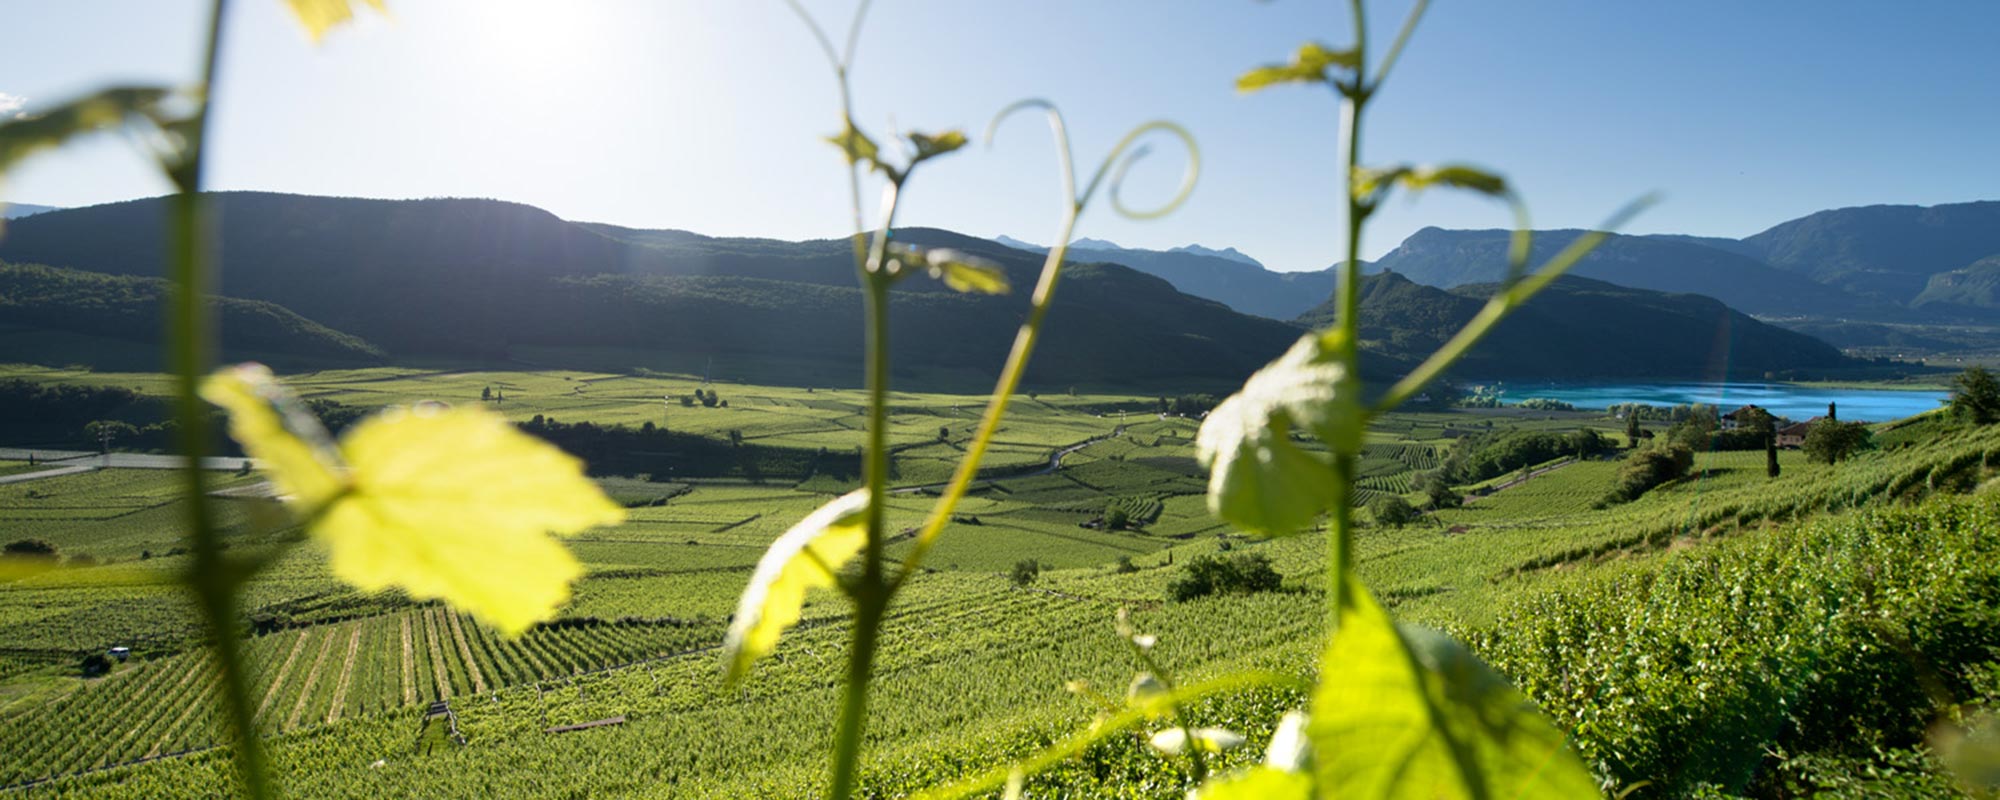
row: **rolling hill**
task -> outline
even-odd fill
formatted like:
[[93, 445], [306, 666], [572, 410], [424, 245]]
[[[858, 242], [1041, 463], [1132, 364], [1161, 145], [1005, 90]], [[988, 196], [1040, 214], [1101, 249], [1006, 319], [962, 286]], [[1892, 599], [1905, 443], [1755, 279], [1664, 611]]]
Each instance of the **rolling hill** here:
[[[1753, 314], [1826, 316], [1893, 312], [1887, 303], [1872, 303], [1806, 277], [1780, 270], [1744, 255], [1684, 238], [1612, 235], [1573, 268], [1572, 274], [1628, 287], [1674, 293], [1695, 293], [1715, 297], [1733, 308]], [[1373, 265], [1373, 271], [1395, 271], [1419, 283], [1442, 288], [1499, 281], [1505, 276], [1509, 230], [1446, 230], [1433, 227], [1418, 231]], [[1539, 264], [1575, 240], [1583, 230], [1537, 231], [1533, 240], [1533, 261]]]
[[[570, 223], [531, 206], [487, 200], [393, 201], [234, 192], [216, 194], [223, 295], [272, 303], [374, 343], [395, 357], [434, 356], [505, 359], [521, 348], [611, 347], [695, 354], [763, 354], [859, 365], [861, 304], [845, 239], [786, 242]], [[1046, 385], [1125, 383], [1169, 388], [1187, 384], [1222, 386], [1239, 380], [1288, 346], [1297, 333], [1289, 324], [1240, 315], [1217, 303], [1181, 294], [1161, 280], [1116, 265], [1075, 265], [1057, 297], [1049, 335], [1029, 377]], [[991, 371], [998, 368], [1028, 302], [1024, 291], [1001, 297], [959, 296], [926, 279], [901, 283], [892, 307], [898, 368]], [[48, 263], [106, 274], [146, 277], [159, 275], [163, 200], [151, 199], [55, 212], [20, 220], [0, 242], [0, 258]], [[998, 261], [1016, 287], [1032, 286], [1041, 258], [987, 241], [936, 229], [898, 230], [899, 241], [957, 248]]]
[[[1612, 378], [1686, 379], [1763, 378], [1766, 373], [1837, 368], [1849, 362], [1835, 348], [1808, 336], [1762, 323], [1711, 298], [1623, 287], [1597, 280], [1566, 275], [1504, 321], [1453, 370], [1470, 377], [1546, 380]], [[1366, 277], [1361, 298], [1363, 348], [1384, 365], [1411, 366], [1437, 348], [1476, 314], [1496, 285], [1471, 284], [1447, 290], [1419, 284], [1398, 273], [1383, 273]], [[1325, 324], [1333, 319], [1331, 301], [1300, 317], [1303, 324]]]
[[1744, 239], [1770, 265], [1853, 293], [1908, 304], [1926, 292], [1930, 276], [1959, 269], [1988, 256], [2000, 255], [2000, 200], [1927, 206], [1883, 205], [1826, 210], [1791, 220]]
[[[153, 345], [160, 341], [164, 328], [160, 310], [169, 285], [162, 279], [103, 274], [42, 266], [0, 262], [0, 318], [8, 328], [54, 331]], [[213, 301], [223, 352], [235, 358], [332, 361], [360, 364], [381, 362], [384, 353], [364, 340], [327, 327], [273, 303], [233, 298], [218, 298]]]

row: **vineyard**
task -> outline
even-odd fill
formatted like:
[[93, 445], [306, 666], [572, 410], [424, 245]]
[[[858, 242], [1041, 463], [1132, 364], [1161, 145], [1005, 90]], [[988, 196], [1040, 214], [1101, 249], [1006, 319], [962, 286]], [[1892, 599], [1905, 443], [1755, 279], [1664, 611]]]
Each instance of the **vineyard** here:
[[[255, 719], [286, 782], [309, 796], [561, 796], [625, 792], [682, 796], [798, 796], [819, 782], [848, 611], [830, 593], [808, 596], [799, 628], [744, 687], [722, 690], [714, 651], [752, 569], [771, 540], [848, 484], [820, 476], [804, 481], [603, 479], [629, 520], [569, 540], [587, 572], [559, 617], [511, 641], [443, 606], [355, 592], [331, 577], [318, 548], [297, 548], [262, 572], [245, 595]], [[1093, 709], [1061, 687], [1074, 679], [1119, 692], [1134, 667], [1112, 631], [1112, 615], [1126, 607], [1184, 679], [1252, 665], [1299, 673], [1316, 657], [1324, 542], [1315, 536], [1253, 542], [1209, 516], [1192, 420], [1115, 410], [1147, 399], [1061, 395], [1024, 403], [1022, 419], [1003, 428], [992, 467], [962, 505], [886, 629], [870, 786], [889, 795], [1012, 756], [1089, 720]], [[173, 578], [184, 568], [171, 472], [111, 468], [0, 486], [0, 529], [47, 540], [75, 565], [0, 584], [0, 783], [58, 795], [150, 797], [172, 787], [221, 785], [228, 777], [215, 667]], [[1785, 452], [1781, 479], [1765, 479], [1761, 452], [1699, 454], [1693, 475], [1623, 505], [1596, 509], [1619, 465], [1591, 459], [1562, 465], [1399, 529], [1370, 529], [1357, 541], [1359, 572], [1403, 618], [1479, 631], [1522, 601], [1690, 547], [1749, 538], [1814, 515], [1971, 488], [2000, 456], [2000, 433], [1961, 429], [1823, 466]], [[728, 409], [660, 403], [683, 379], [575, 373], [449, 373], [373, 370], [305, 376], [309, 393], [358, 405], [505, 388], [507, 414], [637, 424], [654, 414], [708, 434], [850, 450], [859, 439], [855, 392], [719, 385]], [[1439, 467], [1456, 437], [1519, 428], [1558, 431], [1612, 424], [1580, 414], [1527, 416], [1505, 409], [1392, 415], [1368, 435], [1358, 501], [1390, 493], [1415, 501], [1416, 478]], [[974, 404], [956, 395], [898, 395], [889, 530], [914, 530], [958, 455]], [[1246, 547], [1269, 557], [1286, 581], [1280, 592], [1167, 604], [1166, 586], [1195, 557]], [[1066, 791], [1148, 784], [1166, 768], [1135, 741], [1115, 740], [1091, 749], [1077, 770], [1048, 778]], [[254, 477], [217, 476], [225, 522], [241, 547], [292, 534], [260, 517]], [[1297, 697], [1265, 692], [1207, 702], [1200, 712], [1256, 738]], [[104, 677], [78, 678], [78, 660], [113, 647], [132, 648]], [[447, 702], [463, 746], [423, 718], [432, 701]], [[1039, 580], [1016, 587], [1005, 574], [1024, 557], [1043, 565]], [[97, 380], [148, 387], [149, 376], [97, 376]], [[1128, 530], [1101, 527], [1112, 508], [1128, 517]], [[889, 542], [891, 556], [912, 546], [902, 534]]]

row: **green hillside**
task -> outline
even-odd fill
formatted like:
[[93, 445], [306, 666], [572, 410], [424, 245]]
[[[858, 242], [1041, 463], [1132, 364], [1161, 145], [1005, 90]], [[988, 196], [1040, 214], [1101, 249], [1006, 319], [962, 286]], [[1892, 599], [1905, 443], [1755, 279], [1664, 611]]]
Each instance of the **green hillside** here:
[[[159, 343], [164, 327], [160, 313], [169, 287], [165, 280], [88, 272], [37, 265], [0, 262], [0, 325], [14, 329], [59, 331], [149, 345]], [[367, 363], [379, 362], [384, 353], [363, 339], [329, 328], [272, 302], [223, 297], [213, 300], [223, 351], [232, 358], [259, 358], [297, 361]]]
[[[1747, 313], [1826, 316], [1893, 312], [1895, 307], [1879, 302], [1872, 303], [1730, 251], [1670, 238], [1612, 235], [1576, 265], [1571, 274], [1633, 288], [1712, 296], [1733, 308]], [[1448, 230], [1425, 227], [1373, 264], [1375, 271], [1395, 271], [1419, 283], [1446, 288], [1499, 281], [1506, 276], [1509, 230]], [[1584, 233], [1576, 230], [1536, 231], [1530, 260], [1540, 264]]]
[[[1566, 276], [1508, 319], [1464, 358], [1455, 371], [1469, 377], [1531, 379], [1761, 377], [1767, 372], [1837, 368], [1848, 362], [1835, 348], [1808, 336], [1764, 324], [1711, 298], [1627, 288], [1595, 280]], [[1362, 335], [1367, 352], [1389, 364], [1410, 364], [1433, 351], [1475, 315], [1495, 286], [1466, 284], [1449, 291], [1419, 284], [1395, 272], [1366, 277], [1362, 297]], [[1300, 323], [1320, 325], [1333, 319], [1331, 301], [1301, 317]]]

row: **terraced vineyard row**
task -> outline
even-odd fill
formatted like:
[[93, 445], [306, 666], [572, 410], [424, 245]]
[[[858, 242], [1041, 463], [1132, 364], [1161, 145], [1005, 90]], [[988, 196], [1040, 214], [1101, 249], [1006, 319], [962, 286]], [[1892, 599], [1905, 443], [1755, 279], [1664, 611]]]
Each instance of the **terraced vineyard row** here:
[[[534, 630], [517, 641], [508, 641], [467, 619], [435, 605], [411, 611], [260, 636], [250, 641], [252, 695], [259, 732], [273, 735], [383, 712], [434, 699], [460, 699], [487, 695], [503, 687], [564, 678], [671, 653], [708, 647], [720, 640], [720, 624], [686, 625], [669, 622], [572, 620]], [[10, 716], [0, 737], [0, 787], [213, 745], [221, 740], [217, 675], [205, 649], [134, 666], [89, 684], [44, 706]]]

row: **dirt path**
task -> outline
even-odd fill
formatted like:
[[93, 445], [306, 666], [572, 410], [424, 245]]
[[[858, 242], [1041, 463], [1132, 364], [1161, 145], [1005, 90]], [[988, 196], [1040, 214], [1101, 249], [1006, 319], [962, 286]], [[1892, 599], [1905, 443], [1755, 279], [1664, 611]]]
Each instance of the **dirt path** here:
[[[968, 488], [984, 484], [993, 484], [999, 481], [1052, 474], [1060, 470], [1064, 458], [1091, 445], [1124, 435], [1125, 425], [1119, 425], [1109, 434], [1091, 438], [1079, 443], [1058, 450], [1052, 454], [1047, 464], [1034, 470], [997, 478], [971, 480]], [[890, 493], [912, 493], [941, 490], [949, 486], [949, 482], [924, 485], [890, 488]]]
[[[1568, 459], [1531, 471], [1528, 477], [1517, 477], [1505, 483], [1493, 487], [1486, 496], [1514, 487], [1535, 477], [1542, 476], [1561, 468], [1577, 463], [1577, 459], [1573, 458]], [[1464, 495], [1463, 504], [1471, 504], [1481, 496], [1475, 495]]]
[[416, 703], [414, 651], [409, 613], [399, 616], [401, 635], [401, 683], [404, 705], [411, 705]]
[[283, 685], [297, 657], [305, 642], [310, 637], [310, 629], [300, 633], [265, 693], [258, 707], [254, 717], [261, 718], [269, 705], [273, 701]]
[[300, 695], [284, 724], [283, 729], [295, 728], [313, 694], [313, 690], [337, 638], [335, 630], [328, 630], [324, 636], [318, 653], [302, 684]]
[[338, 721], [342, 715], [346, 698], [350, 685], [364, 623], [358, 620], [354, 623], [333, 698], [324, 721], [329, 724]]
[[475, 695], [486, 694], [487, 686], [480, 668], [471, 651], [463, 631], [459, 615], [451, 612], [447, 617], [454, 638], [473, 685], [473, 691]]

